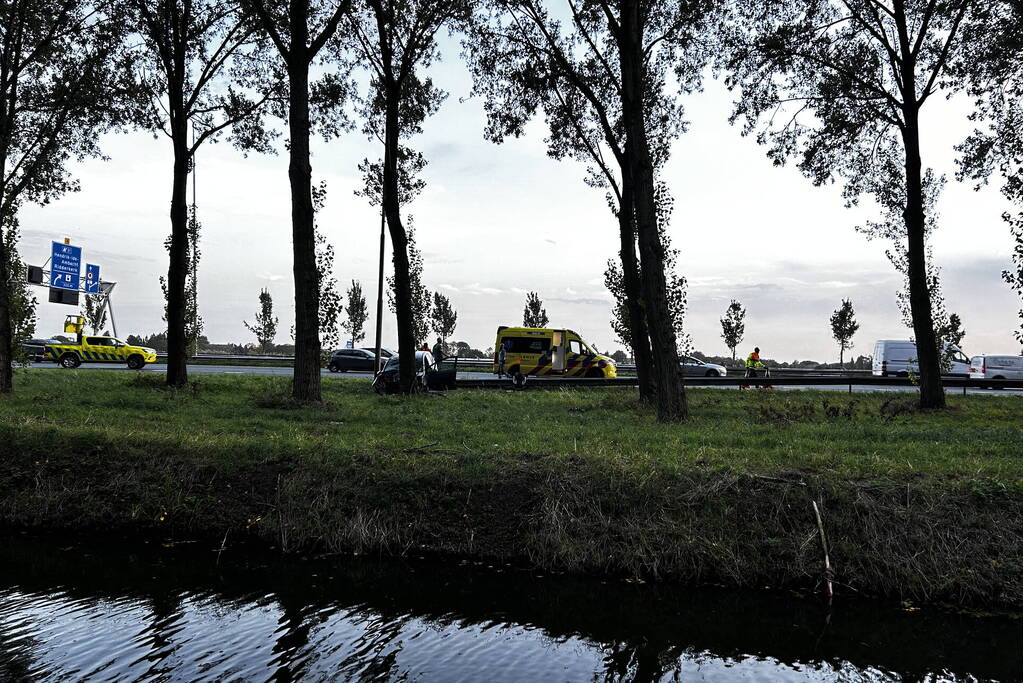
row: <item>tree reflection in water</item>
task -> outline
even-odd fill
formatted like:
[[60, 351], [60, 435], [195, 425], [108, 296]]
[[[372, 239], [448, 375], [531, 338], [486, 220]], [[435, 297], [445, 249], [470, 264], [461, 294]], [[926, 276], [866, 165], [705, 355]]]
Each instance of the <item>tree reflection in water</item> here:
[[546, 680], [554, 673], [558, 679], [640, 683], [743, 674], [758, 678], [814, 680], [1012, 679], [1023, 667], [1023, 622], [997, 618], [975, 618], [932, 610], [908, 613], [882, 603], [838, 599], [831, 614], [818, 600], [782, 595], [546, 577], [510, 568], [484, 569], [421, 561], [301, 560], [237, 551], [224, 552], [219, 565], [209, 551], [155, 549], [137, 552], [20, 539], [0, 544], [0, 680], [75, 677], [169, 680], [446, 680]]

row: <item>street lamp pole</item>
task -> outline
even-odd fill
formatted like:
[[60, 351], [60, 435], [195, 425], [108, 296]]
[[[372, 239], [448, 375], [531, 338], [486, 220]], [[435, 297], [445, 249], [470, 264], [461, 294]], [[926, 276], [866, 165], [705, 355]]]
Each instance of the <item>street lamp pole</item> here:
[[379, 372], [381, 368], [381, 348], [383, 304], [384, 270], [385, 246], [385, 215], [383, 202], [381, 202], [379, 263], [378, 284], [378, 291], [376, 315], [376, 336], [375, 345], [376, 349], [375, 362], [375, 371]]

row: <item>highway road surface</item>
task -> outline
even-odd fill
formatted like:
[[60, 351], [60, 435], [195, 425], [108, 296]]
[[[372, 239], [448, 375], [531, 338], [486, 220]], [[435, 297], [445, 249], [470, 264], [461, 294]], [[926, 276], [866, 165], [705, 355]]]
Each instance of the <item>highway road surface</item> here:
[[[292, 367], [274, 366], [189, 365], [189, 373], [194, 375], [211, 374], [239, 374], [265, 376], [291, 376]], [[878, 386], [866, 385], [858, 386], [854, 384], [853, 391], [858, 393], [873, 392], [916, 392], [916, 388], [911, 386]], [[991, 389], [967, 388], [967, 394], [1010, 396], [1023, 396], [1023, 390], [1015, 389], [995, 390]], [[848, 385], [812, 386], [806, 385], [776, 386], [780, 390], [820, 390], [848, 392]], [[135, 372], [121, 365], [97, 363], [83, 363], [79, 369], [100, 370], [115, 372]], [[348, 378], [369, 380], [373, 377], [371, 372], [361, 372], [331, 373], [324, 368], [322, 375], [326, 377]], [[459, 372], [458, 379], [495, 379], [494, 373], [476, 372]], [[145, 366], [142, 372], [162, 373], [166, 372], [166, 365], [159, 363]], [[961, 394], [962, 388], [950, 387], [945, 390], [950, 394]], [[546, 380], [539, 378], [529, 378], [527, 386], [534, 383], [539, 384]], [[53, 367], [49, 364], [43, 364], [39, 367]], [[690, 387], [696, 389], [703, 387]]]

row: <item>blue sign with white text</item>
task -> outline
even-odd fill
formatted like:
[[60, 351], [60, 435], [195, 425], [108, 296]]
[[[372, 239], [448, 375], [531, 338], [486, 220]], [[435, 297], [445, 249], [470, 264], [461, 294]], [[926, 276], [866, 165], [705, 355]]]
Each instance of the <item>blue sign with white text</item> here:
[[81, 247], [64, 244], [57, 242], [52, 242], [52, 249], [50, 275], [50, 286], [59, 288], [79, 291], [81, 260]]
[[93, 264], [86, 264], [86, 268], [85, 285], [84, 289], [86, 293], [93, 294], [100, 294], [100, 266]]

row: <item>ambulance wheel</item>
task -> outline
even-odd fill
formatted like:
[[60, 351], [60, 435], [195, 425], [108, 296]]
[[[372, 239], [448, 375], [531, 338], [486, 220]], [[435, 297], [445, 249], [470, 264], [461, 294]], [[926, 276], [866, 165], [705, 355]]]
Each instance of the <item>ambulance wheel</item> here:
[[134, 370], [140, 370], [145, 366], [145, 362], [142, 356], [138, 355], [131, 355], [127, 360], [127, 368]]
[[599, 368], [592, 368], [586, 372], [585, 377], [590, 378], [604, 378], [604, 372]]
[[59, 364], [64, 368], [71, 369], [78, 368], [81, 364], [81, 360], [77, 354], [68, 352], [62, 355], [59, 360]]

